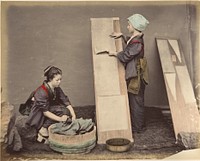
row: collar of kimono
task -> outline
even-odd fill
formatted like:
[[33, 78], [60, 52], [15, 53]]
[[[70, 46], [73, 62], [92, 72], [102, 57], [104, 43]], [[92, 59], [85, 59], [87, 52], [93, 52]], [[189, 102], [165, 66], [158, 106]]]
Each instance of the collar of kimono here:
[[143, 33], [135, 35], [134, 35], [130, 37], [130, 38], [127, 42], [127, 46], [131, 40], [136, 37], [140, 37], [138, 38], [143, 37]]
[[51, 88], [45, 80], [43, 83], [43, 86], [47, 89], [45, 90], [51, 98], [55, 99], [55, 95], [56, 96], [54, 92], [53, 92]]

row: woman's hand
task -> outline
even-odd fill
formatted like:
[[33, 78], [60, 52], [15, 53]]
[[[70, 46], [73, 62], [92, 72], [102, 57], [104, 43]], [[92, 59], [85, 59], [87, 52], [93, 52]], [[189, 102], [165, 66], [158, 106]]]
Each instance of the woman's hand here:
[[72, 120], [75, 120], [76, 119], [76, 115], [74, 110], [72, 106], [70, 105], [67, 106], [67, 107], [69, 110], [71, 114], [72, 118]]
[[60, 117], [60, 121], [62, 122], [66, 122], [69, 117], [70, 116], [64, 115]]
[[44, 113], [43, 111], [44, 116], [45, 116], [51, 119], [59, 122], [60, 121], [66, 121], [69, 116], [65, 115], [61, 116], [63, 117], [58, 116], [53, 113], [49, 111], [45, 111]]
[[117, 39], [121, 37], [122, 37], [123, 34], [119, 32], [114, 32], [109, 35], [111, 38]]
[[75, 120], [76, 119], [76, 115], [74, 115], [73, 117], [72, 115], [72, 120]]

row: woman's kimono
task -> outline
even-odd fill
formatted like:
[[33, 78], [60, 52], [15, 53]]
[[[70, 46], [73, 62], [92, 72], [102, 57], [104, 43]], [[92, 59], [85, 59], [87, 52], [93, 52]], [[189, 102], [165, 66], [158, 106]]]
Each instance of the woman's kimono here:
[[145, 112], [144, 103], [144, 95], [145, 87], [148, 83], [147, 68], [147, 63], [145, 58], [144, 57], [144, 52], [143, 33], [142, 35], [131, 38], [130, 38], [127, 43], [125, 37], [122, 38], [124, 39], [127, 44], [124, 50], [120, 52], [117, 54], [117, 58], [125, 65], [125, 78], [127, 83], [128, 91], [129, 102], [131, 115], [132, 127], [132, 131], [135, 132], [141, 132], [145, 125], [144, 110]]
[[32, 127], [34, 127], [38, 130], [42, 127], [48, 128], [51, 124], [58, 122], [53, 120], [52, 120], [44, 116], [43, 112], [49, 111], [59, 116], [61, 116], [65, 114], [69, 116], [70, 114], [70, 112], [66, 107], [71, 104], [70, 103], [69, 99], [64, 93], [60, 87], [56, 87], [53, 92], [50, 87], [45, 81], [38, 89], [37, 88], [33, 95], [33, 104], [28, 118], [26, 124]]

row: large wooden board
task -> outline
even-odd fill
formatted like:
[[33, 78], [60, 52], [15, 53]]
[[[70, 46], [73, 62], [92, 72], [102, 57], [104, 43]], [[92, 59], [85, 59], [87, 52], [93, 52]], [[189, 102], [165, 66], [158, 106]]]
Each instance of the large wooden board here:
[[105, 53], [99, 54], [97, 53], [104, 51], [122, 51], [122, 44], [121, 40], [115, 40], [110, 38], [109, 35], [113, 32], [120, 32], [119, 18], [91, 18], [92, 43], [93, 67], [94, 75], [95, 97], [96, 107], [96, 111], [98, 143], [103, 145], [108, 139], [117, 137], [130, 139], [128, 140], [133, 141], [131, 126], [129, 105], [128, 100], [127, 89], [124, 75], [125, 73], [123, 65], [118, 61], [116, 57], [112, 57]]
[[176, 137], [177, 138], [178, 133], [183, 132], [189, 133], [196, 132], [200, 132], [200, 117], [197, 106], [192, 85], [183, 54], [179, 51], [181, 51], [179, 47], [178, 42], [177, 40], [159, 39], [157, 39], [157, 44], [160, 58], [164, 77], [167, 92], [171, 113], [172, 115], [173, 125]]

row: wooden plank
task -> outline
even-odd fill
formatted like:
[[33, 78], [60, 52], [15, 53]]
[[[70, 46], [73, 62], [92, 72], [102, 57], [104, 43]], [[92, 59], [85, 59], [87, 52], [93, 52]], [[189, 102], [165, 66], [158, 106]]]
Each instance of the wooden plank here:
[[116, 31], [120, 32], [119, 18], [91, 18], [92, 43], [92, 48], [94, 79], [95, 95], [96, 109], [97, 131], [98, 138], [97, 140], [99, 144], [105, 144], [106, 140], [115, 137], [119, 137], [128, 139], [133, 142], [132, 130], [131, 129], [130, 112], [128, 100], [127, 89], [124, 75], [125, 73], [123, 65], [114, 57], [112, 57], [105, 53], [97, 54], [98, 52], [107, 51], [122, 51], [122, 44], [121, 40], [115, 40], [110, 38], [109, 36], [112, 32]]
[[179, 47], [178, 42], [177, 40], [168, 39], [169, 44], [170, 44], [173, 49], [175, 53], [178, 58], [179, 62], [182, 62], [181, 55]]
[[111, 21], [111, 20], [107, 18], [103, 18], [102, 21], [104, 22], [102, 25], [102, 22], [94, 19], [91, 21], [95, 21], [96, 22], [92, 24], [95, 29], [99, 31], [97, 32], [93, 30], [92, 31], [93, 36], [94, 34], [96, 35], [92, 37], [93, 41], [97, 43], [94, 47], [95, 52], [94, 53], [96, 54], [103, 51], [112, 51], [116, 50], [115, 45], [115, 41], [112, 40], [109, 36], [113, 31], [113, 21]]
[[[106, 132], [104, 131], [120, 130], [124, 130], [128, 129], [128, 120], [126, 119], [127, 115], [126, 111], [122, 108], [126, 103], [125, 96], [123, 95], [119, 95], [117, 96], [113, 96], [99, 97], [97, 102], [99, 107], [101, 107], [101, 111], [99, 111], [99, 120], [101, 120], [101, 123], [99, 127], [98, 126], [99, 131]], [[108, 110], [108, 109], [112, 109], [113, 110]], [[112, 121], [113, 120], [115, 121]]]
[[[174, 65], [173, 65], [171, 56], [167, 40], [159, 39], [158, 41], [157, 39], [157, 44], [160, 58], [161, 62], [162, 67], [163, 72], [173, 72], [173, 73], [175, 72]], [[162, 62], [166, 62], [164, 63], [162, 63]]]
[[[167, 93], [173, 122], [173, 125], [175, 133], [175, 137], [177, 138], [178, 133], [183, 132], [189, 133], [196, 132], [200, 133], [200, 117], [196, 103], [195, 96], [194, 98], [194, 93], [187, 68], [187, 67], [184, 63], [184, 57], [185, 56], [181, 55], [178, 57], [182, 58], [182, 63], [183, 64], [179, 65], [173, 60], [175, 59], [169, 59], [173, 53], [171, 53], [167, 41], [167, 39], [156, 39], [160, 58], [163, 69], [163, 73], [166, 86]], [[164, 68], [170, 64], [173, 66], [175, 70], [172, 70], [172, 68]], [[174, 40], [173, 43], [177, 45], [179, 43]], [[167, 62], [166, 61], [171, 61], [171, 63]], [[169, 58], [165, 59], [165, 56]], [[170, 71], [171, 73], [168, 72]]]
[[192, 103], [196, 102], [194, 93], [192, 85], [188, 71], [186, 66], [176, 66], [175, 69], [176, 67], [176, 71], [179, 79], [181, 90], [182, 93], [186, 104]]
[[165, 73], [164, 76], [165, 76], [166, 84], [168, 87], [170, 92], [173, 97], [173, 98], [176, 102], [177, 99], [176, 96], [176, 74], [174, 73]]
[[[118, 69], [117, 65], [117, 61], [111, 57], [106, 54], [102, 54], [102, 55], [95, 56], [94, 59], [95, 65], [94, 63], [95, 75], [95, 79], [97, 80], [95, 83], [96, 91], [98, 96], [109, 95], [118, 95], [120, 94], [119, 77]], [[112, 73], [112, 78], [110, 77], [110, 73]]]

